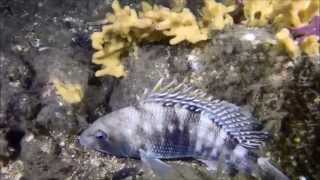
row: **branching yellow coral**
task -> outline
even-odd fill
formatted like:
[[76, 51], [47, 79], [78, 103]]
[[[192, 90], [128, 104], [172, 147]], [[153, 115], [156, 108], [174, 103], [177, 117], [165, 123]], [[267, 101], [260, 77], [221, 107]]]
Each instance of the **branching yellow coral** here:
[[56, 93], [61, 96], [63, 100], [70, 104], [79, 103], [82, 99], [84, 95], [83, 89], [82, 89], [81, 85], [77, 84], [70, 84], [64, 83], [56, 79], [54, 79], [53, 82], [54, 86], [56, 89]]
[[268, 24], [273, 12], [273, 7], [272, 0], [246, 0], [244, 4], [244, 14], [246, 18], [246, 23], [250, 26], [264, 26]]
[[115, 76], [116, 77], [120, 77], [124, 75], [126, 73], [123, 66], [120, 61], [120, 53], [122, 49], [128, 46], [127, 44], [129, 44], [125, 40], [119, 37], [115, 36], [108, 36], [101, 32], [95, 32], [97, 33], [93, 33], [91, 37], [92, 41], [92, 46], [98, 51], [93, 54], [93, 58], [92, 62], [99, 65], [102, 65], [102, 70], [98, 70], [96, 73], [96, 76], [111, 75]]
[[319, 16], [320, 14], [320, 1], [318, 0], [311, 0], [311, 1], [307, 7], [307, 8], [302, 11], [301, 14], [302, 22], [308, 22], [315, 16]]
[[202, 9], [203, 21], [206, 27], [207, 26], [209, 29], [214, 30], [221, 30], [227, 25], [231, 25], [233, 24], [233, 20], [229, 13], [235, 10], [236, 6], [234, 5], [230, 6], [226, 6], [221, 3], [218, 3], [212, 0], [206, 0], [204, 1], [205, 5]]
[[113, 12], [115, 13], [107, 15], [108, 25], [103, 26], [102, 31], [91, 34], [92, 47], [98, 51], [93, 56], [93, 63], [103, 66], [102, 69], [96, 72], [96, 76], [111, 75], [117, 77], [121, 77], [126, 75], [125, 68], [121, 62], [120, 58], [132, 45], [144, 40], [152, 41], [170, 38], [169, 44], [174, 45], [184, 41], [195, 43], [208, 39], [208, 30], [222, 30], [225, 26], [233, 23], [232, 17], [228, 13], [234, 10], [236, 6], [231, 6], [227, 7], [212, 0], [206, 0], [205, 6], [203, 9], [203, 22], [198, 23], [197, 19], [189, 9], [185, 8], [181, 8], [182, 10], [173, 11], [164, 7], [156, 5], [152, 6], [144, 2], [142, 4], [142, 12], [137, 12], [128, 6], [121, 7], [118, 1], [115, 0], [112, 5]]
[[92, 47], [97, 50], [101, 50], [103, 49], [104, 39], [104, 33], [100, 32], [94, 32], [91, 36], [92, 43]]
[[[311, 23], [312, 19], [319, 15], [320, 11], [320, 0], [244, 0], [244, 14], [246, 19], [245, 23], [250, 26], [264, 26], [269, 24], [273, 24], [279, 32], [276, 36], [280, 44], [282, 44], [291, 57], [296, 57], [300, 55], [302, 51], [309, 55], [313, 55], [318, 54], [319, 48], [317, 48], [318, 43], [315, 37], [307, 37], [303, 43], [299, 47], [298, 42], [295, 42], [293, 38], [292, 38], [288, 29], [292, 29], [296, 28], [305, 27]], [[301, 32], [305, 31], [305, 32], [310, 34], [314, 34], [312, 27], [308, 27], [300, 30]]]
[[[202, 31], [197, 23], [195, 16], [191, 13], [189, 9], [184, 8], [181, 12], [173, 12], [164, 7], [160, 7], [159, 12], [156, 11], [152, 13], [159, 13], [160, 17], [155, 19], [160, 19], [158, 23], [156, 24], [155, 29], [162, 32], [164, 35], [169, 36], [173, 36], [173, 37], [170, 41], [171, 46], [172, 45], [177, 44], [183, 41], [187, 41], [193, 43], [200, 42], [198, 41], [206, 40], [208, 37], [206, 31]], [[150, 18], [150, 12], [145, 15]], [[155, 17], [157, 16], [152, 16]]]
[[303, 42], [302, 41], [301, 47], [304, 53], [305, 53], [309, 56], [318, 56], [320, 55], [319, 50], [320, 52], [320, 43], [318, 41], [318, 37], [313, 35], [312, 36], [306, 37]]
[[[121, 77], [126, 75], [126, 70], [120, 59], [120, 57], [127, 53], [129, 48], [134, 46], [143, 41], [157, 41], [169, 39], [169, 44], [174, 45], [184, 41], [191, 43], [196, 43], [200, 41], [207, 40], [210, 32], [216, 30], [222, 30], [227, 26], [233, 24], [233, 19], [230, 14], [238, 6], [234, 2], [229, 5], [218, 3], [214, 0], [204, 0], [204, 6], [202, 9], [202, 18], [198, 20], [195, 16], [189, 9], [183, 7], [186, 2], [185, 0], [174, 0], [176, 9], [172, 10], [168, 8], [142, 2], [142, 11], [138, 12], [128, 6], [121, 7], [118, 1], [116, 0], [112, 3], [113, 14], [107, 14], [108, 24], [102, 27], [102, 31], [93, 33], [91, 37], [92, 41], [92, 47], [98, 51], [93, 54], [93, 63], [100, 65], [102, 69], [96, 72], [96, 76], [100, 76], [109, 75], [117, 77]], [[276, 35], [278, 40], [284, 47], [292, 58], [301, 55], [300, 48], [305, 53], [309, 55], [314, 55], [319, 54], [319, 44], [314, 36], [307, 38], [300, 47], [294, 40], [287, 29], [303, 26], [309, 23], [315, 16], [319, 14], [320, 0], [243, 0], [243, 8], [245, 19], [245, 23], [250, 26], [264, 26], [268, 24], [272, 24], [282, 30]], [[307, 33], [315, 34], [311, 28], [312, 32]]]
[[170, 7], [172, 7], [174, 11], [180, 11], [185, 7], [187, 3], [186, 0], [171, 0], [170, 3]]
[[298, 57], [301, 53], [301, 51], [308, 55], [309, 56], [319, 56], [320, 54], [320, 46], [319, 39], [317, 36], [313, 35], [306, 37], [300, 45], [299, 46], [298, 42], [294, 41], [290, 34], [289, 30], [285, 28], [276, 34], [276, 36], [280, 44], [282, 44], [289, 55], [290, 57], [294, 58]]
[[284, 47], [286, 51], [287, 51], [290, 56], [290, 57], [295, 58], [300, 55], [300, 50], [298, 45], [292, 38], [288, 29], [282, 29], [281, 31], [276, 34], [276, 36], [278, 40]]
[[116, 77], [120, 77], [125, 75], [126, 73], [125, 69], [123, 65], [120, 60], [120, 51], [118, 51], [111, 54], [109, 54], [103, 58], [95, 58], [93, 59], [93, 63], [100, 65], [102, 65], [103, 69], [97, 71], [95, 75], [98, 77], [106, 75], [112, 75]]
[[107, 16], [107, 20], [111, 23], [105, 26], [104, 25], [102, 32], [96, 32], [91, 35], [92, 47], [98, 50], [93, 56], [93, 63], [100, 65], [102, 65], [102, 69], [97, 71], [95, 75], [98, 76], [111, 75], [116, 77], [120, 77], [125, 75], [126, 73], [125, 69], [120, 59], [121, 53], [125, 52], [125, 49], [131, 45], [132, 37], [129, 33], [135, 29], [143, 29], [151, 25], [151, 21], [147, 19], [142, 19], [138, 18], [136, 11], [129, 8], [129, 6], [121, 7], [118, 1], [114, 1], [112, 6], [114, 13]]
[[312, 18], [317, 15], [319, 15], [320, 0], [273, 0], [273, 5], [275, 9], [274, 14], [273, 12], [274, 19], [274, 23], [278, 28], [289, 27], [300, 27], [309, 23]]
[[151, 20], [143, 18], [138, 18], [137, 12], [133, 9], [132, 9], [128, 6], [123, 7], [122, 9], [118, 1], [114, 1], [112, 5], [113, 10], [114, 14], [109, 15], [107, 18], [111, 24], [106, 27], [107, 31], [113, 31], [113, 32], [121, 34], [122, 36], [126, 38], [130, 37], [129, 34], [131, 30], [135, 28], [142, 29], [146, 28], [151, 26], [152, 22]]
[[295, 27], [299, 27], [305, 25], [310, 22], [310, 21], [314, 16], [319, 15], [320, 11], [319, 9], [320, 5], [320, 0], [244, 0], [244, 13], [246, 20], [246, 24], [253, 26], [265, 26], [270, 22], [275, 24], [278, 29], [284, 28]]

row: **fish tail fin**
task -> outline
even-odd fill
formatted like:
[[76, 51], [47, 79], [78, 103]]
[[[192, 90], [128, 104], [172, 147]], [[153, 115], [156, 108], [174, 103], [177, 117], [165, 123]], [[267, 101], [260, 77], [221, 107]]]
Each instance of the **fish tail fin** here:
[[262, 179], [275, 180], [290, 180], [289, 177], [288, 177], [278, 169], [269, 162], [268, 158], [261, 157], [257, 159], [257, 163], [259, 167], [261, 176], [262, 176]]
[[289, 178], [283, 173], [273, 165], [269, 162], [268, 158], [263, 157], [259, 157], [256, 153], [251, 153], [247, 152], [247, 149], [241, 146], [237, 146], [233, 151], [231, 157], [232, 157], [227, 164], [228, 169], [233, 169], [237, 170], [242, 173], [248, 175], [261, 179], [266, 180], [289, 180]]

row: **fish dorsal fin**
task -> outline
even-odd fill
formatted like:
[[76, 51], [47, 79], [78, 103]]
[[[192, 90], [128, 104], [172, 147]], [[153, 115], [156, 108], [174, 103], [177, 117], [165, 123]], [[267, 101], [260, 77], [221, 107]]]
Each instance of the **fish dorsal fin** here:
[[151, 91], [144, 96], [143, 101], [147, 103], [150, 102], [160, 103], [164, 106], [169, 107], [173, 107], [176, 105], [180, 106], [190, 111], [195, 113], [199, 113], [203, 112], [208, 114], [209, 118], [219, 127], [221, 128], [232, 137], [238, 141], [240, 145], [250, 149], [256, 149], [260, 147], [269, 136], [269, 133], [260, 131], [261, 124], [249, 113], [242, 110], [237, 106], [231, 103], [221, 100], [216, 99], [199, 89], [189, 86], [184, 82], [179, 84], [175, 79], [166, 85], [162, 85], [164, 80], [162, 78], [155, 86], [152, 91]]
[[191, 111], [198, 112], [204, 111], [206, 110], [210, 111], [210, 106], [216, 103], [220, 102], [220, 100], [214, 100], [214, 98], [203, 91], [199, 89], [189, 86], [185, 82], [181, 83], [178, 83], [177, 80], [173, 80], [166, 85], [163, 85], [163, 79], [160, 79], [151, 91], [146, 94], [144, 98], [144, 102], [156, 102], [161, 103], [165, 106], [173, 106], [176, 104], [181, 105]]

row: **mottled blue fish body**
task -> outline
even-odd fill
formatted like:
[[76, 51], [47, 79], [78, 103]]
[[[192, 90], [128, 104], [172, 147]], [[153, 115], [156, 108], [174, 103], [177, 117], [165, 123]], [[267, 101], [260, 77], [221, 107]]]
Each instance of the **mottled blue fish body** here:
[[[267, 132], [260, 131], [260, 124], [250, 114], [243, 111], [238, 107], [225, 101], [215, 100], [201, 91], [191, 88], [184, 84], [171, 83], [163, 88], [159, 83], [154, 90], [144, 97], [138, 104], [115, 111], [99, 119], [83, 132], [80, 138], [80, 143], [85, 146], [110, 154], [118, 156], [141, 158], [153, 171], [159, 171], [161, 175], [165, 169], [171, 169], [159, 159], [176, 159], [189, 157], [196, 159], [206, 164], [210, 170], [214, 170], [221, 169], [226, 172], [232, 174], [233, 172], [240, 171], [251, 175], [259, 174], [259, 162], [264, 162], [265, 168], [272, 165], [258, 159], [258, 156], [254, 155], [256, 150], [260, 147], [269, 136]], [[280, 178], [287, 179], [280, 171], [274, 171]]]

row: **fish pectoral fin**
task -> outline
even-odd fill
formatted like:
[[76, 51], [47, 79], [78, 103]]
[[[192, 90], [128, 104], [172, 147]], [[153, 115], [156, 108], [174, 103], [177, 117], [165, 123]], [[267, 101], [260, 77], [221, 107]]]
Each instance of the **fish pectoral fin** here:
[[288, 177], [284, 174], [278, 169], [269, 162], [267, 158], [259, 157], [261, 158], [258, 158], [257, 162], [260, 167], [262, 175], [265, 179], [269, 179], [286, 180], [290, 180], [289, 177]]
[[140, 153], [140, 157], [143, 163], [144, 164], [150, 169], [158, 176], [163, 177], [170, 177], [175, 173], [172, 167], [168, 164], [155, 157], [151, 154], [145, 151], [140, 149], [139, 151]]
[[219, 161], [214, 160], [210, 160], [198, 159], [198, 160], [206, 165], [208, 170], [212, 172], [216, 172], [218, 170], [219, 164], [218, 165]]

